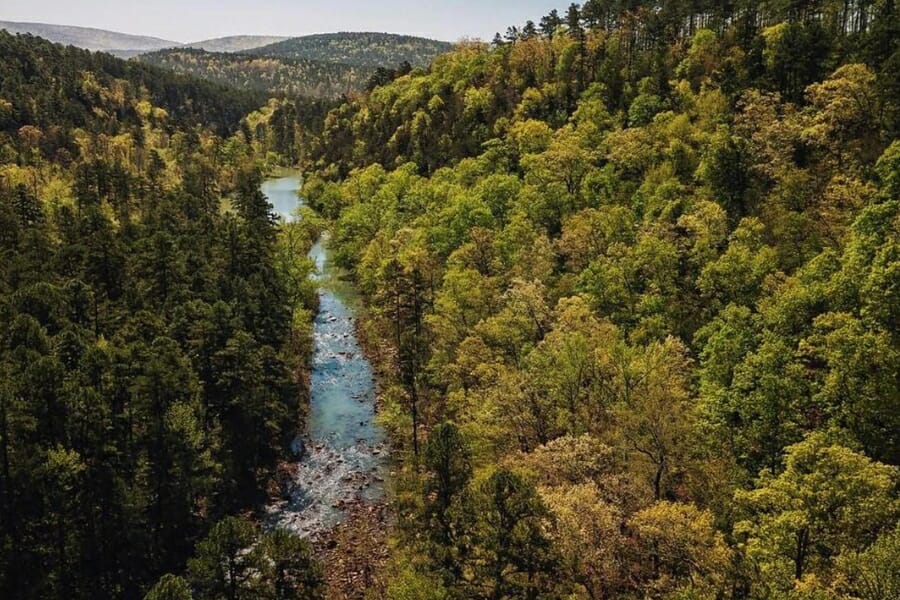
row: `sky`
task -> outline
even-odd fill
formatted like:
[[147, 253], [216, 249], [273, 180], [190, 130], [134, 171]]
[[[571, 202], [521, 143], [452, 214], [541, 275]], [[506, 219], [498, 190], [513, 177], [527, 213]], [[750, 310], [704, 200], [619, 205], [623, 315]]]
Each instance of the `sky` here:
[[91, 27], [185, 42], [230, 35], [257, 34], [290, 36], [341, 31], [373, 31], [409, 34], [451, 41], [476, 37], [489, 40], [496, 31], [504, 32], [509, 25], [520, 25], [529, 19], [537, 20], [557, 5], [553, 0], [447, 0], [432, 2], [409, 0], [274, 0], [0, 0], [0, 20], [35, 22]]

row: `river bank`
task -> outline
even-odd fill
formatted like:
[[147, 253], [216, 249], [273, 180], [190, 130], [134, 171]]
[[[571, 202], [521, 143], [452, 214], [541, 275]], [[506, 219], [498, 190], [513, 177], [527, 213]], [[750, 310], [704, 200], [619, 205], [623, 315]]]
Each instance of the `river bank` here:
[[[309, 256], [316, 266], [315, 280], [318, 286], [319, 310], [313, 324], [313, 349], [308, 373], [309, 399], [305, 430], [293, 442], [295, 460], [283, 468], [281, 497], [266, 507], [269, 526], [285, 528], [310, 540], [322, 562], [329, 585], [329, 597], [336, 599], [362, 598], [366, 590], [372, 587], [387, 555], [386, 533], [390, 526], [390, 513], [385, 498], [385, 481], [389, 471], [386, 435], [376, 421], [378, 391], [376, 373], [359, 337], [358, 299], [354, 290], [331, 263], [328, 251], [328, 239], [326, 234], [310, 249]], [[297, 174], [282, 173], [265, 181], [261, 189], [285, 221], [292, 221], [301, 202], [297, 195], [301, 182]]]

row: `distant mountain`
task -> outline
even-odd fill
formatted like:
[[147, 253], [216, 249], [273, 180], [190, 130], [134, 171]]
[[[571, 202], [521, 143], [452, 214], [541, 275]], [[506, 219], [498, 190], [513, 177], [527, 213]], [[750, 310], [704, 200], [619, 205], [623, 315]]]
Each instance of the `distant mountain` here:
[[417, 37], [393, 34], [366, 32], [362, 33], [342, 32], [343, 33], [320, 34], [292, 38], [248, 51], [253, 54], [280, 58], [313, 60], [367, 67], [392, 67], [408, 61], [412, 66], [427, 67], [436, 56], [450, 51], [453, 47], [452, 43]]
[[210, 52], [241, 52], [277, 43], [290, 39], [289, 37], [285, 36], [241, 35], [210, 39], [186, 44], [183, 47], [204, 50]]
[[259, 56], [300, 61], [312, 61], [370, 68], [395, 67], [407, 61], [414, 67], [427, 67], [435, 57], [452, 49], [453, 45], [447, 42], [411, 36], [382, 33], [360, 33], [348, 32], [310, 35], [298, 37], [255, 35], [240, 35], [209, 39], [185, 44], [180, 42], [153, 37], [136, 35], [93, 28], [39, 23], [0, 21], [0, 29], [5, 29], [11, 33], [28, 33], [54, 42], [94, 51], [104, 51], [122, 58], [130, 58], [143, 54], [171, 48], [190, 48], [215, 53], [249, 53]]
[[141, 55], [136, 60], [184, 74], [244, 90], [254, 90], [276, 95], [303, 96], [314, 98], [334, 98], [363, 88], [377, 69], [371, 67], [350, 65], [303, 59], [290, 59], [235, 53], [210, 52], [188, 48], [177, 48], [158, 51]]
[[246, 35], [215, 38], [187, 44], [153, 37], [133, 35], [93, 28], [49, 24], [0, 21], [0, 28], [14, 34], [27, 33], [53, 42], [94, 51], [108, 52], [122, 58], [135, 58], [142, 62], [239, 89], [270, 94], [319, 98], [333, 98], [363, 89], [374, 77], [380, 82], [391, 79], [396, 72], [392, 69], [406, 62], [413, 66], [427, 67], [435, 57], [452, 49], [451, 43], [410, 36], [382, 33], [343, 33], [321, 34], [290, 38], [279, 36]]
[[36, 23], [0, 21], [0, 29], [4, 29], [14, 34], [19, 33], [29, 33], [50, 41], [94, 51], [105, 51], [124, 57], [132, 56], [137, 53], [151, 51], [180, 45], [179, 42], [152, 37], [134, 35], [93, 28]]

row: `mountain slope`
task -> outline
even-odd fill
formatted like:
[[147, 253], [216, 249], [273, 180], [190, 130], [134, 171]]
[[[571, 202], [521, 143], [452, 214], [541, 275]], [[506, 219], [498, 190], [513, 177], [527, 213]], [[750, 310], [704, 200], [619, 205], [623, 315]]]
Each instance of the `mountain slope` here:
[[200, 41], [186, 44], [182, 47], [203, 50], [210, 52], [240, 52], [258, 48], [291, 39], [285, 36], [243, 35], [236, 35], [210, 39]]
[[[273, 102], [227, 139], [215, 134], [220, 117], [228, 117], [233, 130], [255, 104], [243, 105], [237, 92], [111, 56], [0, 30], [0, 457], [0, 598], [22, 600], [158, 599], [172, 594], [147, 591], [165, 573], [184, 573], [192, 555], [216, 568], [222, 561], [203, 552], [205, 536], [240, 528], [248, 556], [267, 543], [253, 523], [223, 517], [248, 514], [265, 501], [278, 466], [287, 460], [303, 397], [290, 344], [305, 353], [305, 339], [295, 336], [298, 314], [313, 316], [313, 289], [301, 293], [307, 261], [284, 268], [280, 226], [259, 186], [257, 149], [269, 154], [269, 119], [294, 115]], [[277, 541], [305, 563], [286, 576], [309, 584], [310, 598], [321, 598], [309, 551], [302, 541], [279, 532]], [[252, 565], [253, 597], [279, 598], [268, 555]], [[304, 257], [314, 235], [297, 223], [290, 247]], [[292, 144], [296, 133], [293, 121], [279, 120], [276, 144]], [[216, 357], [207, 369], [202, 357]]]
[[149, 51], [181, 45], [177, 42], [153, 37], [134, 35], [94, 28], [38, 23], [0, 21], [0, 29], [5, 29], [11, 33], [28, 33], [48, 40], [52, 42], [75, 46], [81, 48], [94, 51], [102, 51], [125, 54], [129, 54], [139, 51]]
[[110, 114], [117, 123], [137, 123], [138, 118], [131, 106], [145, 99], [165, 111], [173, 121], [181, 126], [206, 125], [222, 133], [234, 131], [243, 116], [264, 102], [263, 95], [228, 89], [209, 82], [182, 76], [143, 63], [122, 60], [108, 55], [56, 44], [30, 35], [13, 35], [0, 30], [0, 106], [8, 105], [10, 109], [0, 116], [0, 130], [7, 129], [13, 131], [24, 125], [51, 129], [63, 121], [75, 127], [92, 129], [104, 128]]
[[387, 592], [368, 586], [371, 597], [450, 598], [631, 598], [832, 599], [898, 597], [865, 586], [898, 568], [900, 451], [900, 188], [900, 4], [614, 2], [591, 1], [508, 30], [491, 45], [470, 43], [331, 111], [318, 148], [306, 152], [305, 203], [330, 219], [329, 255], [351, 276], [365, 305], [361, 327], [383, 360], [381, 423], [389, 433], [396, 472], [410, 474], [388, 564], [416, 566], [388, 570]]
[[244, 54], [216, 53], [193, 49], [170, 49], [141, 55], [138, 60], [173, 71], [240, 89], [253, 90], [278, 95], [331, 98], [362, 89], [374, 72], [374, 68], [301, 59], [295, 60]]
[[253, 54], [282, 58], [319, 60], [361, 66], [380, 67], [392, 67], [408, 61], [413, 66], [427, 67], [435, 57], [451, 50], [454, 44], [446, 42], [404, 35], [365, 32], [361, 33], [344, 32], [297, 37], [252, 50]]

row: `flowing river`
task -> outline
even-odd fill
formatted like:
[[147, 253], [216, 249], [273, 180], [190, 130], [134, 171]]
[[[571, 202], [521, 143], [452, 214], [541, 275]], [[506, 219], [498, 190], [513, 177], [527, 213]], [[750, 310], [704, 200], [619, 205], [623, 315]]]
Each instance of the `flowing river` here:
[[[386, 465], [385, 435], [375, 421], [376, 386], [372, 366], [364, 354], [356, 335], [354, 308], [358, 301], [351, 287], [341, 282], [337, 270], [330, 264], [326, 236], [309, 251], [317, 266], [315, 280], [319, 282], [320, 309], [314, 324], [314, 343], [311, 373], [311, 398], [307, 429], [293, 443], [298, 460], [286, 498], [268, 507], [272, 523], [302, 535], [312, 536], [326, 532], [341, 522], [347, 510], [360, 503], [377, 502], [383, 496]], [[261, 188], [278, 214], [287, 220], [293, 219], [300, 202], [298, 192], [302, 181], [297, 175], [266, 180]]]

